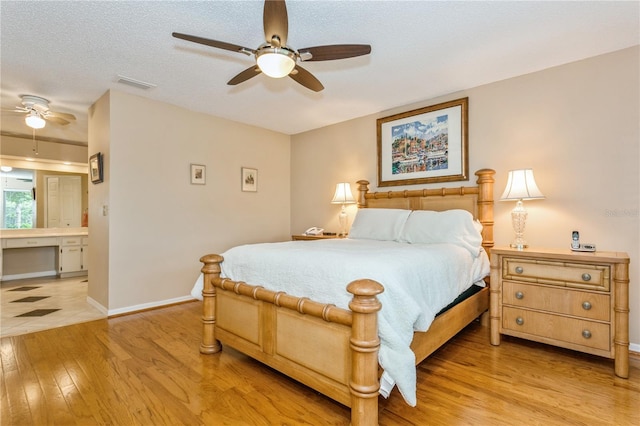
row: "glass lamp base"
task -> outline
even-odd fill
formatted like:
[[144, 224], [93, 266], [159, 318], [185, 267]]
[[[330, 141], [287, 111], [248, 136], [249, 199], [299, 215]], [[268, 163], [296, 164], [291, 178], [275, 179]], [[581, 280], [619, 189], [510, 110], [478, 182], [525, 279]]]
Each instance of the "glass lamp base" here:
[[528, 247], [526, 241], [523, 237], [527, 216], [527, 212], [523, 205], [521, 200], [518, 200], [516, 207], [512, 210], [511, 214], [512, 220], [512, 225], [515, 232], [515, 238], [509, 247], [515, 248], [521, 250]]
[[348, 219], [344, 204], [343, 204], [341, 212], [339, 215], [339, 224], [340, 228], [338, 236], [340, 237], [344, 237], [347, 235], [347, 231]]

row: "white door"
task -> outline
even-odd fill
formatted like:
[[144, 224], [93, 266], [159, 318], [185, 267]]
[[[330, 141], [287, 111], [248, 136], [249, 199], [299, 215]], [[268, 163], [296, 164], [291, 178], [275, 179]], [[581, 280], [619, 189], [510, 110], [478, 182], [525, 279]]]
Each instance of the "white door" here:
[[60, 179], [59, 189], [60, 191], [60, 227], [81, 227], [81, 180], [79, 176], [65, 176]]
[[57, 176], [55, 177], [47, 177], [47, 205], [46, 209], [47, 227], [81, 227], [81, 180], [80, 176]]
[[60, 206], [59, 183], [59, 177], [47, 177], [46, 180], [47, 195], [46, 200], [46, 210], [45, 215], [47, 224], [46, 227], [51, 228], [60, 226]]

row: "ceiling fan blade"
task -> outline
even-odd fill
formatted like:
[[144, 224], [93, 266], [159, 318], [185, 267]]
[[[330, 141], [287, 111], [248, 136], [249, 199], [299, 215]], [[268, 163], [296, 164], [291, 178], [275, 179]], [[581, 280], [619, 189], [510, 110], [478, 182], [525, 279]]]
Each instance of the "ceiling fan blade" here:
[[310, 73], [300, 66], [296, 65], [295, 69], [288, 75], [295, 81], [309, 89], [316, 92], [323, 91], [324, 87], [319, 80]]
[[172, 34], [173, 37], [209, 46], [231, 51], [242, 53], [249, 55], [254, 54], [255, 50], [241, 46], [211, 39], [174, 32]]
[[42, 118], [46, 119], [44, 120], [60, 125], [67, 125], [71, 123], [69, 121], [59, 117], [48, 115]]
[[340, 45], [332, 45], [318, 46], [300, 49], [299, 52], [301, 60], [306, 61], [320, 61], [342, 59], [366, 55], [371, 52], [371, 45], [355, 44], [342, 44]]
[[255, 64], [251, 67], [246, 69], [231, 79], [227, 84], [230, 85], [236, 85], [256, 76], [262, 72]]
[[274, 47], [282, 47], [286, 46], [288, 34], [288, 18], [285, 0], [266, 0], [264, 5], [263, 22], [266, 42], [271, 44]]
[[4, 113], [9, 113], [24, 114], [29, 112], [29, 110], [25, 108], [21, 107], [17, 107], [13, 108], [1, 108], [1, 111]]
[[72, 121], [76, 120], [76, 118], [73, 114], [60, 112], [50, 111], [50, 110], [45, 113], [46, 117], [44, 118], [54, 117], [61, 118], [68, 121]]

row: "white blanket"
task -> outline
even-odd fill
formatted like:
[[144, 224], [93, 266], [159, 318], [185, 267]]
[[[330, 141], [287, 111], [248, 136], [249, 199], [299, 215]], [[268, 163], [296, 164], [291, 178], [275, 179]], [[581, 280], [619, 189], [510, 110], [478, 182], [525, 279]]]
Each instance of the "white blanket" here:
[[[320, 303], [331, 303], [347, 310], [351, 296], [346, 290], [346, 285], [353, 280], [367, 278], [380, 282], [386, 290], [378, 297], [383, 306], [378, 316], [380, 341], [379, 362], [385, 371], [381, 383], [393, 386], [394, 382], [408, 404], [416, 406], [416, 380], [415, 357], [410, 347], [414, 331], [426, 331], [438, 312], [450, 303], [462, 292], [489, 274], [489, 260], [484, 250], [475, 258], [468, 250], [452, 244], [411, 244], [386, 241], [339, 239], [328, 239], [315, 241], [298, 241], [238, 246], [223, 253], [222, 276], [236, 280], [301, 297], [308, 297]], [[201, 298], [202, 282], [201, 277], [192, 292], [193, 297]]]

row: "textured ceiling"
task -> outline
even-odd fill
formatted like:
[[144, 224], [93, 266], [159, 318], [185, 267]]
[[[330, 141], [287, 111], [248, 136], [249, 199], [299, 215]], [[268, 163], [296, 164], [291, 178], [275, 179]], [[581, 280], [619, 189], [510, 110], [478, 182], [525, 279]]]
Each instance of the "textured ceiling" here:
[[[373, 46], [369, 56], [336, 61], [308, 62], [303, 66], [324, 84], [325, 90], [315, 94], [288, 78], [274, 79], [261, 75], [235, 87], [226, 85], [228, 80], [252, 64], [252, 57], [174, 39], [171, 32], [181, 32], [254, 48], [263, 43], [262, 1], [210, 1], [206, 2], [80, 1], [1, 1], [0, 10], [1, 108], [19, 106], [19, 94], [31, 94], [49, 98], [51, 110], [74, 113], [79, 119], [65, 128], [49, 124], [37, 134], [74, 141], [87, 141], [87, 111], [90, 105], [109, 89], [120, 90], [201, 112], [289, 134], [294, 134], [373, 113], [638, 44], [640, 22], [639, 1], [571, 2], [480, 2], [384, 1], [288, 1], [289, 45], [295, 49], [326, 44], [363, 43]], [[21, 117], [2, 112], [2, 131], [31, 134]], [[158, 86], [145, 91], [117, 83], [118, 74]]]

